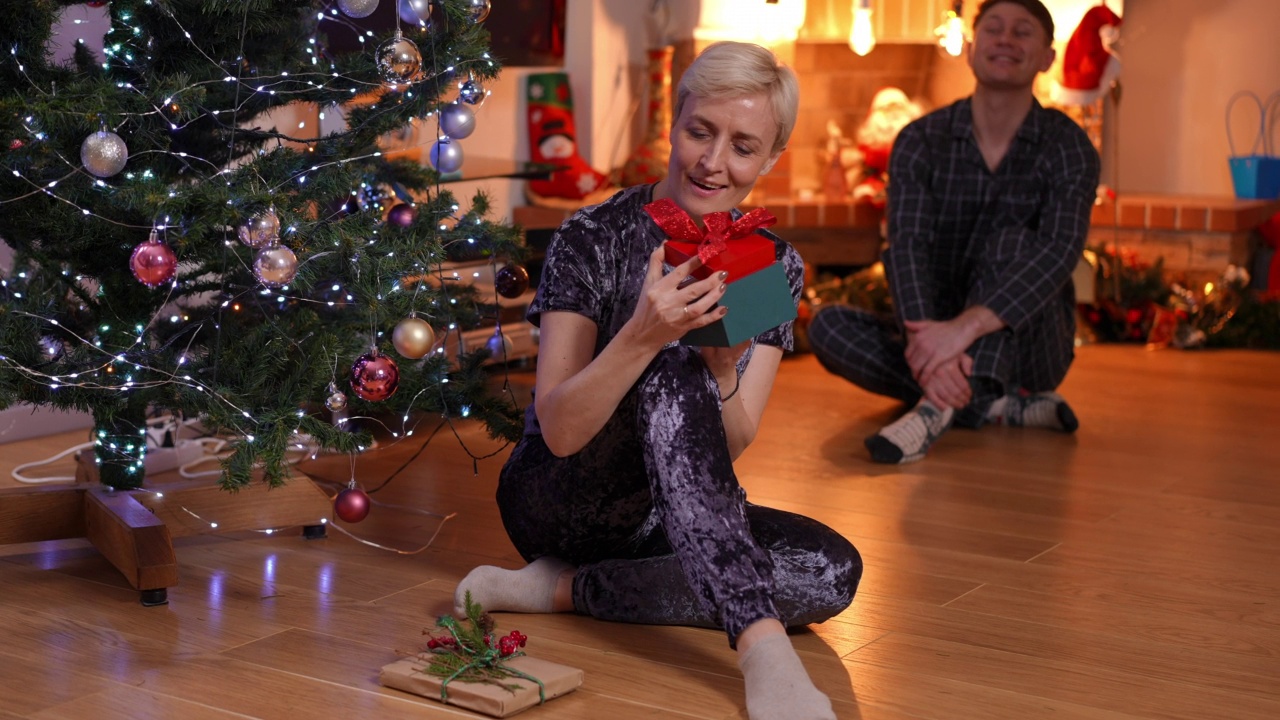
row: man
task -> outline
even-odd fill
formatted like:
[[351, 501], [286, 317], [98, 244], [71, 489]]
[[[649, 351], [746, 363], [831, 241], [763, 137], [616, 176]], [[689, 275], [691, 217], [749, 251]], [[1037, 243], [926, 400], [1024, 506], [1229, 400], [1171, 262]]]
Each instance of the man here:
[[904, 416], [865, 440], [873, 461], [902, 464], [923, 458], [933, 443], [953, 424], [976, 428], [990, 421], [1074, 431], [1079, 424], [1069, 405], [1055, 392], [1073, 359], [1074, 291], [1069, 278], [1082, 253], [1099, 175], [1099, 158], [1084, 132], [1062, 113], [1042, 108], [1031, 93], [1034, 79], [1054, 62], [1052, 17], [1040, 0], [984, 0], [978, 11], [967, 59], [977, 81], [973, 95], [911, 123], [900, 134], [891, 153], [888, 194], [888, 248], [883, 259], [900, 327], [886, 328], [870, 314], [845, 307], [829, 307], [816, 315], [809, 330], [811, 345], [824, 366], [869, 391], [897, 398], [913, 406]]

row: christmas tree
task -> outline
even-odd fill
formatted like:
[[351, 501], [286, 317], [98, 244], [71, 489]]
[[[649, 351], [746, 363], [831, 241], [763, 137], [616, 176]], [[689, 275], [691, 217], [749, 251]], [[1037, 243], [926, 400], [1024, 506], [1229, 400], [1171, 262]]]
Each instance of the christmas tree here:
[[[29, 0], [8, 7], [0, 32], [0, 133], [5, 149], [0, 184], [0, 236], [14, 251], [13, 268], [0, 279], [0, 409], [16, 402], [92, 412], [99, 474], [110, 487], [137, 487], [144, 480], [145, 420], [161, 412], [198, 420], [206, 430], [232, 440], [223, 464], [223, 487], [243, 487], [259, 472], [272, 485], [287, 479], [289, 444], [304, 434], [324, 448], [356, 453], [370, 438], [332, 421], [331, 411], [386, 418], [390, 426], [423, 411], [481, 419], [496, 437], [520, 432], [512, 399], [492, 390], [482, 353], [451, 358], [443, 351], [442, 336], [475, 325], [494, 309], [440, 265], [457, 257], [511, 257], [519, 252], [515, 229], [487, 221], [483, 194], [464, 209], [438, 181], [461, 167], [460, 143], [475, 125], [471, 107], [500, 68], [487, 52], [487, 0], [401, 0], [394, 25], [378, 31], [358, 24], [380, 0], [111, 0], [103, 57], [79, 46], [72, 61], [54, 64], [47, 46], [65, 0]], [[378, 141], [414, 123], [427, 130], [430, 164], [387, 157]], [[318, 119], [335, 112], [346, 117], [345, 128], [317, 137], [315, 123], [276, 128], [267, 113], [287, 107]], [[331, 38], [344, 32], [349, 51]]]

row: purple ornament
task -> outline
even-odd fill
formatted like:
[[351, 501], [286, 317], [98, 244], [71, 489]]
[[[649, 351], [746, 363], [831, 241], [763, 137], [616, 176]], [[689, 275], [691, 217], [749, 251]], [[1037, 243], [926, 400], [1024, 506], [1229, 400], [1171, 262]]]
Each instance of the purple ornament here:
[[505, 361], [514, 349], [513, 344], [509, 338], [498, 329], [486, 342], [486, 347], [489, 352], [492, 359], [499, 361]]
[[404, 228], [411, 226], [416, 219], [418, 214], [417, 209], [413, 206], [406, 203], [400, 203], [391, 208], [387, 217], [387, 221], [392, 224]]
[[151, 238], [135, 247], [130, 260], [130, 267], [136, 279], [143, 284], [153, 288], [172, 281], [176, 271], [177, 259], [172, 249], [157, 239], [154, 233]]
[[398, 367], [393, 359], [374, 350], [359, 357], [352, 366], [352, 389], [358, 397], [367, 401], [376, 402], [390, 398], [397, 391], [399, 375]]
[[495, 290], [504, 297], [511, 299], [517, 298], [524, 294], [529, 287], [530, 279], [529, 273], [523, 266], [516, 264], [511, 264], [499, 269], [495, 275]]

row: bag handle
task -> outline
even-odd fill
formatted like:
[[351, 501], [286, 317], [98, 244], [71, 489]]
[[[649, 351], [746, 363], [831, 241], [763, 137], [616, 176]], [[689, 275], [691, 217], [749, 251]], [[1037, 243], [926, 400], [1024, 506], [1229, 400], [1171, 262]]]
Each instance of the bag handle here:
[[1277, 156], [1276, 149], [1273, 138], [1275, 126], [1280, 123], [1280, 91], [1275, 91], [1268, 99], [1264, 106], [1263, 124], [1264, 153], [1269, 156]]
[[[1251, 148], [1251, 155], [1257, 155], [1261, 146], [1264, 150], [1268, 143], [1266, 129], [1267, 111], [1269, 104], [1265, 106], [1258, 95], [1250, 91], [1239, 91], [1232, 96], [1227, 105], [1226, 114], [1226, 122], [1227, 136], [1231, 157], [1239, 157], [1236, 152], [1231, 131], [1231, 115], [1233, 108], [1237, 101], [1246, 97], [1252, 99], [1260, 113], [1260, 119], [1259, 132]], [[1268, 104], [1277, 96], [1273, 95], [1268, 101]]]

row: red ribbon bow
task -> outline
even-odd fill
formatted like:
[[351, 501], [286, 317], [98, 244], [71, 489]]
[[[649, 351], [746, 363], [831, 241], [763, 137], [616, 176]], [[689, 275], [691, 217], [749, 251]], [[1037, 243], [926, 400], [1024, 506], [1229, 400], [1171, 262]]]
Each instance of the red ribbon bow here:
[[772, 226], [777, 223], [777, 218], [763, 208], [758, 207], [743, 215], [735, 221], [731, 220], [731, 215], [728, 211], [714, 212], [702, 216], [706, 231], [701, 230], [687, 213], [668, 197], [646, 204], [643, 208], [655, 222], [671, 239], [698, 242], [698, 256], [705, 263], [725, 250], [728, 242], [748, 237], [760, 229]]

